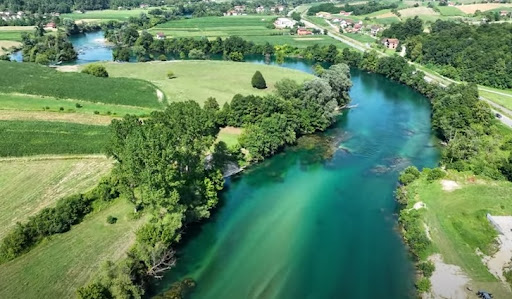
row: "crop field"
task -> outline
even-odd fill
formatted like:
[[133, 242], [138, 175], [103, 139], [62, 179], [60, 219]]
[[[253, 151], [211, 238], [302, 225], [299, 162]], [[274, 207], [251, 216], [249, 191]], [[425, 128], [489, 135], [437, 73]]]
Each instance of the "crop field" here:
[[482, 11], [482, 12], [490, 10], [492, 10], [500, 8], [504, 8], [508, 7], [508, 8], [512, 7], [512, 4], [498, 3], [483, 3], [479, 4], [472, 4], [456, 6], [454, 7], [466, 14], [473, 14], [478, 10]]
[[509, 195], [512, 191], [512, 183], [504, 181], [490, 181], [486, 179], [459, 173], [450, 173], [446, 179], [454, 181], [458, 186], [456, 190], [450, 191], [443, 190], [439, 181], [429, 183], [424, 179], [413, 183], [413, 187], [420, 191], [415, 200], [422, 201], [426, 204], [426, 221], [430, 231], [435, 232], [432, 236], [438, 250], [446, 263], [458, 265], [464, 270], [479, 288], [485, 288], [495, 294], [496, 298], [509, 298], [510, 294], [487, 269], [476, 252], [476, 247], [489, 256], [493, 251], [493, 237], [496, 233], [486, 218], [487, 213], [494, 215], [512, 215], [512, 199]]
[[[136, 78], [150, 81], [165, 93], [169, 101], [195, 100], [201, 104], [209, 97], [215, 97], [220, 105], [231, 100], [234, 95], [238, 93], [246, 95], [250, 94], [263, 95], [274, 91], [274, 84], [280, 80], [288, 78], [301, 82], [314, 77], [303, 72], [272, 66], [223, 61], [170, 61], [166, 62], [134, 63], [109, 63], [104, 65], [111, 76]], [[261, 71], [267, 83], [268, 88], [264, 90], [255, 89], [251, 85], [251, 79], [256, 70]], [[166, 75], [169, 70], [173, 71], [177, 78], [173, 79], [167, 79]]]
[[67, 73], [59, 72], [53, 69], [30, 63], [15, 63], [0, 61], [0, 69], [10, 76], [0, 76], [0, 93], [16, 93], [46, 96], [57, 98], [70, 99], [121, 105], [138, 106], [158, 109], [163, 107], [161, 102], [157, 98], [155, 87], [150, 83], [145, 81], [123, 78], [100, 78], [85, 74], [77, 73]]
[[91, 154], [103, 152], [108, 139], [108, 127], [104, 126], [88, 125], [60, 122], [38, 121], [0, 121], [0, 156], [22, 156], [52, 154]]
[[17, 111], [52, 112], [56, 112], [61, 114], [68, 113], [75, 115], [96, 115], [94, 114], [104, 115], [123, 116], [127, 114], [142, 115], [146, 115], [155, 109], [148, 108], [109, 104], [97, 103], [78, 100], [64, 99], [60, 99], [53, 97], [48, 97], [36, 95], [18, 94], [8, 94], [0, 93], [0, 110]]
[[437, 6], [442, 16], [466, 16], [466, 14], [462, 11], [456, 7], [450, 6]]
[[75, 12], [67, 14], [62, 14], [60, 18], [68, 18], [76, 20], [88, 19], [103, 20], [125, 20], [131, 17], [138, 17], [142, 13], [148, 14], [148, 13], [151, 8], [147, 9], [140, 9], [136, 9], [126, 10], [103, 10], [87, 11], [84, 13], [75, 13]]
[[[141, 223], [145, 222], [145, 216], [138, 220], [134, 220], [129, 216], [134, 206], [123, 199], [119, 199], [101, 210], [88, 215], [80, 224], [75, 226], [68, 232], [56, 235], [37, 246], [26, 254], [10, 262], [0, 265], [0, 298], [21, 298], [25, 299], [48, 298], [75, 298], [75, 293], [77, 288], [87, 283], [107, 260], [115, 261], [123, 257], [135, 239], [135, 231]], [[119, 220], [114, 224], [107, 224], [106, 219], [110, 214]]]
[[149, 30], [151, 33], [161, 32], [165, 33], [167, 37], [206, 37], [210, 38], [234, 36], [239, 36], [259, 44], [267, 42], [278, 45], [286, 44], [297, 47], [307, 47], [316, 43], [323, 44], [331, 44], [332, 40], [325, 36], [319, 35], [313, 37], [317, 38], [314, 42], [311, 40], [296, 40], [297, 36], [289, 35], [289, 29], [270, 29], [266, 27], [272, 23], [276, 16], [270, 16], [262, 15], [254, 16], [251, 15], [247, 16], [206, 17], [177, 20], [161, 24]]
[[432, 16], [439, 15], [439, 13], [438, 13], [431, 8], [425, 7], [420, 6], [420, 7], [407, 8], [405, 9], [399, 10], [400, 15], [405, 18], [423, 15], [427, 15]]
[[34, 215], [42, 209], [51, 206], [60, 199], [73, 194], [85, 192], [95, 186], [103, 175], [107, 174], [113, 165], [112, 161], [103, 156], [48, 156], [20, 158], [4, 158], [0, 160], [0, 203], [0, 239], [18, 222], [24, 222], [29, 216]]
[[0, 26], [0, 41], [21, 41], [21, 37], [22, 33], [31, 33], [35, 30], [33, 26]]

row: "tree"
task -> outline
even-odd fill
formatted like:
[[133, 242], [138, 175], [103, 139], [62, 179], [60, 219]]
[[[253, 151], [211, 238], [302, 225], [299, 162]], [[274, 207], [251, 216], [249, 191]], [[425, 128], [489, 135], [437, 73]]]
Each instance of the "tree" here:
[[105, 78], [109, 76], [107, 71], [105, 67], [101, 65], [97, 64], [89, 64], [83, 68], [81, 72], [83, 73], [92, 75], [97, 77], [101, 77]]
[[39, 52], [36, 56], [35, 61], [36, 63], [41, 64], [47, 65], [50, 62], [48, 56], [45, 54], [39, 54]]
[[330, 67], [322, 73], [321, 78], [326, 79], [332, 89], [335, 98], [337, 102], [340, 106], [347, 104], [350, 100], [348, 92], [352, 84], [350, 77], [350, 71], [349, 67], [345, 64], [337, 64]]
[[205, 54], [202, 50], [198, 49], [193, 49], [189, 51], [188, 57], [191, 59], [195, 59], [202, 60], [206, 59], [206, 55]]
[[170, 70], [167, 72], [167, 77], [168, 79], [172, 79], [176, 78], [176, 76], [174, 72]]
[[264, 78], [260, 71], [256, 71], [252, 78], [251, 83], [253, 87], [259, 89], [263, 89], [267, 88], [267, 86]]

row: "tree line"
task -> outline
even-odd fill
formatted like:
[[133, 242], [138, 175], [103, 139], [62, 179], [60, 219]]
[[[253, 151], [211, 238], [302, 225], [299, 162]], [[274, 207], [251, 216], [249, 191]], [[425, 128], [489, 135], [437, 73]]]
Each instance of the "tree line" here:
[[398, 8], [398, 3], [385, 3], [374, 1], [367, 2], [369, 3], [351, 5], [347, 3], [342, 7], [338, 6], [334, 3], [325, 3], [312, 6], [308, 11], [308, 15], [312, 16], [319, 12], [326, 12], [334, 14], [338, 14], [342, 10], [347, 12], [351, 12], [355, 15], [362, 15], [372, 13], [380, 10], [387, 9], [394, 9]]
[[59, 32], [56, 35], [52, 34], [45, 34], [44, 26], [43, 23], [38, 23], [33, 34], [22, 33], [22, 47], [23, 61], [30, 62], [34, 62], [42, 64], [48, 64], [54, 62], [72, 61], [76, 59], [78, 55], [70, 41], [68, 40], [67, 35]]

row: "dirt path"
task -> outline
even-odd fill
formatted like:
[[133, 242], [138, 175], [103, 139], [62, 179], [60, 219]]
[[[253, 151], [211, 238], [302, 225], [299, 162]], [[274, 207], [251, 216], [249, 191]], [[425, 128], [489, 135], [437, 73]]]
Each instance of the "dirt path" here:
[[441, 255], [435, 254], [429, 258], [435, 265], [435, 271], [430, 279], [432, 284], [430, 296], [429, 298], [468, 298], [465, 289], [470, 280], [460, 267], [444, 263]]
[[66, 122], [82, 124], [101, 125], [109, 125], [114, 117], [102, 115], [71, 113], [28, 111], [4, 110], [0, 110], [0, 120], [16, 120], [39, 121], [45, 121]]

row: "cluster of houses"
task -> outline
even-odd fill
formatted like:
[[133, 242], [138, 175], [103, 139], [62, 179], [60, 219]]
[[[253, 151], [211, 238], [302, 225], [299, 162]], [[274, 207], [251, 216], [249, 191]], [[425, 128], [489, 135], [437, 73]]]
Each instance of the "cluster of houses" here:
[[[317, 14], [316, 12], [316, 17], [319, 17], [324, 18], [329, 20], [334, 18], [333, 17], [332, 14], [327, 12], [318, 12]], [[352, 15], [352, 12], [348, 12], [341, 10], [343, 11], [340, 11], [339, 15], [345, 16], [349, 16]]]
[[[289, 18], [285, 18], [284, 17], [280, 18], [277, 18], [273, 23], [276, 29], [285, 29], [289, 28], [290, 29], [294, 28], [297, 23], [296, 21]], [[297, 35], [303, 36], [306, 35], [312, 35], [313, 33], [310, 29], [302, 27], [297, 28]]]
[[[285, 10], [285, 6], [281, 5], [279, 5], [271, 7], [267, 10], [271, 13], [281, 13]], [[256, 13], [264, 13], [266, 12], [266, 8], [265, 7], [260, 5], [255, 9], [256, 11]]]
[[17, 13], [5, 12], [1, 12], [0, 10], [0, 18], [5, 21], [9, 21], [18, 19], [22, 19], [25, 14], [23, 11], [18, 11]]
[[233, 16], [242, 15], [246, 15], [245, 10], [246, 12], [246, 6], [244, 5], [236, 5], [238, 6], [234, 6], [234, 8], [230, 10], [225, 13], [224, 12], [224, 16]]
[[[269, 8], [261, 5], [257, 7], [256, 6], [255, 11], [256, 13], [260, 14], [268, 12], [269, 13], [282, 13], [285, 9], [286, 7], [282, 5], [273, 6]], [[238, 5], [233, 7], [234, 8], [230, 10], [225, 13], [224, 12], [224, 16], [229, 16], [246, 15], [247, 13], [247, 9], [245, 5]]]

